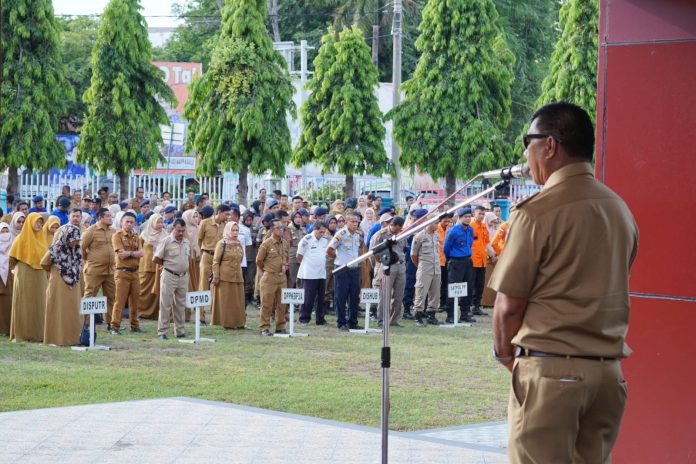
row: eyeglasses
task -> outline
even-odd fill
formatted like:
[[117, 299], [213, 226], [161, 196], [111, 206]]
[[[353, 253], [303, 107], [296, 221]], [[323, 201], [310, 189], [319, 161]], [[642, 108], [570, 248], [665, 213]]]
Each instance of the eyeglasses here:
[[523, 145], [526, 150], [532, 139], [542, 139], [550, 137], [554, 139], [557, 143], [561, 144], [561, 140], [549, 134], [526, 134], [522, 136]]

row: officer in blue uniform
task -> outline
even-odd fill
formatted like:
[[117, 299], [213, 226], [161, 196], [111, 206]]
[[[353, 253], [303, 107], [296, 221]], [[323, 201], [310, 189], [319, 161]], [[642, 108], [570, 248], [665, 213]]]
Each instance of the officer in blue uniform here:
[[[474, 284], [474, 276], [471, 258], [474, 235], [473, 229], [469, 224], [472, 217], [471, 208], [465, 207], [456, 211], [459, 218], [458, 223], [447, 232], [443, 249], [447, 262], [448, 283], [458, 283], [467, 282], [467, 296], [461, 298], [459, 307], [462, 311], [458, 322], [476, 322], [470, 313], [471, 299], [471, 294]], [[447, 323], [454, 323], [454, 302], [453, 298], [447, 298]]]

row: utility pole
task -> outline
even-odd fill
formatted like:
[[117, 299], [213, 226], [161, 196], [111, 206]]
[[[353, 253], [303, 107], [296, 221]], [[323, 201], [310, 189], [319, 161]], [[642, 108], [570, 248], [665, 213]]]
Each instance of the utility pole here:
[[[392, 26], [393, 46], [393, 108], [399, 104], [400, 100], [401, 70], [402, 38], [402, 0], [394, 0], [394, 5]], [[394, 136], [394, 121], [392, 121], [391, 145], [391, 160], [394, 166], [395, 172], [392, 178], [391, 185], [392, 197], [395, 204], [401, 204], [401, 170], [399, 160], [400, 151]]]

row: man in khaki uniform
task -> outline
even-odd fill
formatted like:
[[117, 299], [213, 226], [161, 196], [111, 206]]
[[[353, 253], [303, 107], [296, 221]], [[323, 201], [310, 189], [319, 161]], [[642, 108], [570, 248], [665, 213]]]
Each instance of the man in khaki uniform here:
[[[202, 252], [199, 266], [200, 272], [198, 290], [203, 291], [210, 290], [210, 286], [208, 279], [212, 272], [212, 266], [214, 251], [218, 242], [222, 239], [224, 228], [229, 218], [230, 212], [230, 208], [227, 204], [222, 204], [217, 207], [217, 211], [215, 215], [200, 222], [198, 234], [198, 244]], [[200, 313], [201, 323], [205, 324], [205, 311], [202, 309]]]
[[[392, 296], [388, 321], [390, 325], [400, 327], [399, 323], [402, 317], [402, 304], [405, 285], [405, 252], [406, 240], [401, 240], [392, 245], [392, 250], [398, 257], [398, 261], [390, 264], [391, 288]], [[394, 217], [388, 226], [382, 229], [371, 238], [371, 249], [394, 236], [398, 235], [402, 230], [404, 223], [403, 217]], [[383, 271], [381, 265], [375, 268], [375, 275], [373, 281], [373, 287], [380, 288]], [[383, 315], [384, 309], [380, 300], [378, 307], [377, 318], [381, 327], [384, 319]], [[374, 258], [379, 261], [378, 257]]]
[[627, 396], [626, 384], [619, 360], [631, 353], [625, 342], [629, 312], [629, 273], [637, 252], [638, 232], [634, 219], [623, 200], [593, 177], [591, 163], [594, 145], [594, 129], [590, 118], [584, 110], [569, 103], [552, 103], [536, 111], [524, 140], [525, 153], [534, 182], [544, 186], [542, 191], [517, 204], [512, 213], [505, 248], [491, 278], [490, 287], [497, 292], [493, 318], [494, 356], [512, 372], [512, 385], [509, 403], [509, 455], [511, 463], [607, 463], [617, 436]]
[[188, 271], [190, 252], [190, 244], [185, 237], [186, 225], [182, 219], [175, 219], [171, 234], [160, 242], [154, 254], [153, 262], [163, 267], [160, 280], [160, 300], [158, 326], [158, 337], [162, 340], [167, 340], [170, 319], [174, 319], [176, 338], [185, 337], [185, 300], [188, 287]]
[[136, 223], [136, 215], [130, 212], [126, 212], [121, 219], [121, 229], [112, 235], [112, 243], [115, 254], [115, 261], [116, 265], [115, 280], [116, 296], [111, 319], [111, 334], [120, 335], [121, 322], [124, 306], [128, 303], [131, 332], [140, 332], [138, 317], [138, 302], [140, 291], [139, 274], [138, 274], [140, 258], [144, 255], [139, 238], [133, 231]]
[[[424, 327], [426, 322], [435, 325], [441, 324], [435, 316], [440, 300], [440, 289], [441, 279], [439, 234], [437, 233], [438, 223], [434, 222], [414, 236], [411, 248], [410, 258], [417, 268], [416, 277], [414, 305], [415, 311], [415, 319], [418, 326]], [[427, 297], [427, 315], [424, 310], [426, 305], [426, 295]]]
[[275, 314], [276, 328], [275, 333], [286, 333], [285, 328], [286, 321], [285, 306], [281, 302], [282, 289], [287, 286], [286, 272], [288, 268], [288, 258], [287, 247], [283, 239], [283, 226], [280, 220], [272, 220], [271, 238], [265, 239], [259, 248], [256, 259], [257, 268], [263, 273], [260, 282], [261, 307], [260, 324], [261, 335], [266, 336], [272, 335], [270, 331], [270, 318], [273, 311]]
[[115, 296], [114, 266], [115, 258], [112, 242], [112, 237], [115, 231], [111, 226], [113, 221], [111, 212], [105, 208], [101, 208], [97, 213], [97, 222], [88, 228], [82, 236], [81, 246], [83, 258], [85, 263], [84, 272], [85, 288], [83, 297], [96, 297], [100, 289], [107, 300], [107, 307], [106, 322], [108, 328], [110, 325]]

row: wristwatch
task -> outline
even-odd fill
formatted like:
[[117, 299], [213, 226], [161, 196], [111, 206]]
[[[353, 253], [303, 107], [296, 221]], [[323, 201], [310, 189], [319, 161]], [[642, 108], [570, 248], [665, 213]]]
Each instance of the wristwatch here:
[[496, 347], [492, 347], [492, 355], [494, 359], [498, 362], [502, 363], [506, 363], [515, 359], [514, 355], [500, 356], [496, 353], [495, 348]]

